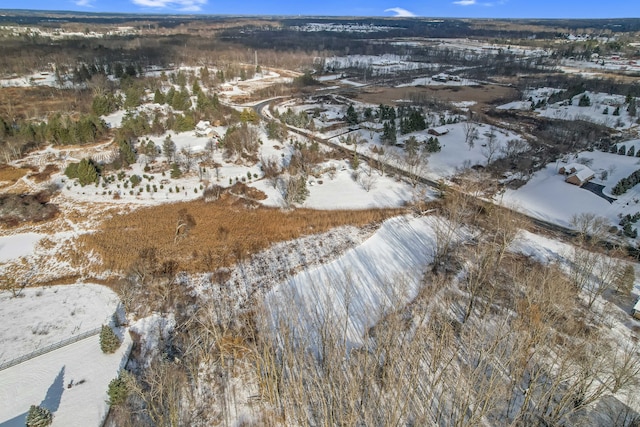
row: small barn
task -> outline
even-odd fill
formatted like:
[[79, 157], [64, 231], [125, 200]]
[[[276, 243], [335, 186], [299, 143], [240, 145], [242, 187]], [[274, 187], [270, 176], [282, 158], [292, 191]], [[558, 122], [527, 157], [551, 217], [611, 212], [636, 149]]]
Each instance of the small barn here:
[[449, 129], [447, 127], [441, 126], [440, 127], [430, 128], [428, 131], [429, 134], [436, 136], [441, 136], [446, 134], [449, 133]]

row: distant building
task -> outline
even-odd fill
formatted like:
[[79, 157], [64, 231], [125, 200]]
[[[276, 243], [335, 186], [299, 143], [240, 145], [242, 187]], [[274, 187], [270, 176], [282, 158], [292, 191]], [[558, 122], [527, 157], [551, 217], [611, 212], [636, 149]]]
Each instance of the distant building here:
[[449, 129], [447, 127], [443, 126], [438, 126], [440, 127], [430, 128], [428, 131], [429, 134], [436, 136], [441, 136], [446, 134], [449, 133]]
[[195, 130], [195, 136], [200, 137], [209, 137], [209, 138], [213, 137], [215, 133], [209, 121], [201, 121], [196, 125]]

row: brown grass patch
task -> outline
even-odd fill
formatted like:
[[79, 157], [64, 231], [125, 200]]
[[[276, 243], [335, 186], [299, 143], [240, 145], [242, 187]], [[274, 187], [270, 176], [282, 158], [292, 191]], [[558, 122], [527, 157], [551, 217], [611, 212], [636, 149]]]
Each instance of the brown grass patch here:
[[23, 168], [17, 168], [3, 163], [0, 167], [0, 186], [12, 185], [16, 183], [20, 179], [26, 175], [29, 171], [29, 169]]
[[[77, 248], [84, 254], [94, 251], [103, 261], [103, 267], [116, 271], [127, 271], [138, 258], [142, 249], [155, 248], [159, 265], [169, 260], [178, 262], [180, 270], [192, 272], [213, 271], [220, 267], [231, 265], [279, 241], [291, 240], [304, 235], [321, 233], [338, 226], [349, 225], [361, 226], [378, 222], [406, 211], [399, 209], [347, 211], [320, 211], [301, 209], [288, 212], [277, 209], [230, 203], [227, 199], [213, 204], [200, 201], [170, 204], [140, 209], [128, 214], [120, 215], [105, 220], [96, 232], [79, 237]], [[180, 222], [188, 225], [177, 229]]]
[[33, 180], [37, 183], [39, 183], [47, 181], [51, 178], [51, 175], [60, 171], [60, 168], [56, 165], [52, 164], [48, 164], [44, 169], [44, 170], [31, 176]]
[[40, 86], [36, 87], [22, 87], [0, 88], [0, 115], [6, 118], [12, 119], [16, 119], [20, 118], [24, 119], [45, 117], [50, 114], [58, 112], [63, 112], [76, 113], [74, 112], [86, 113], [90, 112], [92, 97], [90, 91], [79, 91], [58, 89], [46, 86]]
[[369, 89], [358, 94], [357, 98], [362, 101], [372, 103], [376, 105], [382, 103], [390, 105], [396, 105], [398, 99], [411, 99], [412, 95], [420, 94], [443, 101], [450, 102], [473, 101], [478, 102], [474, 109], [480, 109], [499, 101], [516, 98], [517, 94], [516, 89], [499, 85], [479, 85], [477, 86], [420, 86], [401, 88], [381, 88]]

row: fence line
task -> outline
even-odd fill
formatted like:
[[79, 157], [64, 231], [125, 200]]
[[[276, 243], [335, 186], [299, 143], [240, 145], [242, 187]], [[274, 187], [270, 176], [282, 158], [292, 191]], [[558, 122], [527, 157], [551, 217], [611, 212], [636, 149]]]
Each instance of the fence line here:
[[0, 364], [0, 371], [14, 366], [26, 361], [63, 347], [89, 337], [100, 334], [101, 327], [96, 328], [68, 338], [19, 357]]

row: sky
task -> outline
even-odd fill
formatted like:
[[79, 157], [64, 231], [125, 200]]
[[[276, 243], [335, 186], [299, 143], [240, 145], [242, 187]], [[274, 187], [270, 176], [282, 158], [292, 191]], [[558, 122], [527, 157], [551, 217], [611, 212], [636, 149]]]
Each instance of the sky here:
[[64, 10], [69, 11], [134, 13], [240, 15], [300, 15], [323, 16], [407, 16], [430, 17], [510, 18], [640, 18], [640, 0], [346, 0], [324, 0], [320, 1], [288, 0], [277, 1], [273, 0], [0, 0], [0, 9]]

